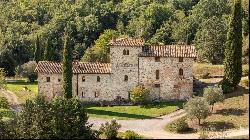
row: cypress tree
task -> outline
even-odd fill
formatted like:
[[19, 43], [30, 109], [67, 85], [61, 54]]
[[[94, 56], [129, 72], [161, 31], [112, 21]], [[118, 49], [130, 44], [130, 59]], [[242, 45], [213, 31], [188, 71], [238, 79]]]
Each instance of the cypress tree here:
[[234, 89], [236, 88], [239, 83], [241, 79], [242, 71], [242, 24], [242, 13], [241, 0], [235, 0], [232, 12], [232, 15], [228, 32], [227, 37], [227, 39], [225, 51], [224, 68], [226, 69], [224, 71], [223, 88], [224, 86], [223, 91], [227, 90], [224, 88], [226, 87], [230, 87]]
[[51, 38], [50, 40], [48, 37], [47, 42], [45, 46], [44, 56], [44, 60], [49, 61], [53, 61], [54, 59], [54, 52], [53, 47], [51, 42]]
[[72, 98], [72, 64], [73, 58], [72, 54], [73, 50], [73, 43], [71, 39], [71, 35], [72, 29], [71, 31], [70, 26], [69, 23], [65, 29], [65, 33], [64, 38], [65, 39], [64, 43], [63, 60], [63, 89], [64, 97], [67, 98]]
[[39, 60], [40, 62], [41, 58], [41, 50], [40, 43], [38, 35], [36, 41], [35, 46], [34, 59], [32, 60], [36, 61], [37, 64]]

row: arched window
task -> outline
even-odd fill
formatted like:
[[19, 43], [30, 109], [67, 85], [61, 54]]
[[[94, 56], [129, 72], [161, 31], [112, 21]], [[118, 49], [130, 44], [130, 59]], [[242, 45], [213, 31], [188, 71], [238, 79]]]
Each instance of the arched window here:
[[82, 82], [85, 82], [85, 76], [82, 76]]
[[125, 54], [127, 53], [125, 49], [123, 51], [123, 55], [127, 55]]
[[179, 71], [179, 75], [181, 75], [182, 77], [183, 73], [183, 69], [180, 68]]
[[129, 55], [129, 50], [128, 51], [127, 49], [126, 54]]
[[100, 82], [100, 76], [97, 76], [97, 82]]
[[128, 81], [128, 76], [126, 74], [124, 77], [124, 81]]
[[159, 79], [159, 70], [156, 70], [156, 79]]

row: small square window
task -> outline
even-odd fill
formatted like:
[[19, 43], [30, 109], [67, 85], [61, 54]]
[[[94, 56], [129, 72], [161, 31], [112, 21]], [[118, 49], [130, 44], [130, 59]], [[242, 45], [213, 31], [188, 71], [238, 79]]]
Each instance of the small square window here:
[[85, 76], [82, 76], [82, 82], [85, 82]]
[[50, 82], [50, 77], [46, 77], [46, 81], [49, 82]]
[[179, 60], [179, 62], [183, 62], [183, 57], [180, 57]]
[[160, 86], [160, 84], [155, 84], [155, 87], [159, 88]]
[[61, 82], [61, 79], [58, 79], [58, 82]]
[[97, 76], [97, 82], [100, 82], [100, 76]]
[[155, 57], [155, 62], [160, 62], [160, 57]]

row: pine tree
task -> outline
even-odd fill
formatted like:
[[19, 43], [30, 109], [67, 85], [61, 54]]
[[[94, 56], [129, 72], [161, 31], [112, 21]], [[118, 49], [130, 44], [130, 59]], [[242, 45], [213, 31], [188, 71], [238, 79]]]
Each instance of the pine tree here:
[[36, 41], [35, 46], [34, 58], [34, 62], [35, 60], [38, 64], [38, 61], [42, 60], [41, 59], [41, 50], [40, 43], [38, 35]]
[[44, 56], [44, 60], [49, 61], [53, 61], [54, 59], [54, 54], [53, 56], [54, 52], [53, 47], [51, 41], [51, 39], [47, 39], [47, 42], [45, 46]]
[[227, 37], [227, 39], [225, 51], [224, 68], [226, 69], [224, 71], [223, 88], [224, 86], [223, 91], [225, 91], [225, 87], [232, 87], [234, 90], [239, 83], [241, 79], [242, 71], [242, 24], [242, 13], [241, 0], [235, 0], [232, 12], [232, 15], [228, 32]]
[[72, 29], [71, 31], [70, 26], [69, 23], [65, 29], [65, 33], [64, 40], [65, 38], [64, 44], [63, 61], [63, 89], [64, 97], [67, 98], [72, 98], [72, 64], [73, 58], [72, 54], [73, 50], [73, 43], [71, 39], [71, 35]]

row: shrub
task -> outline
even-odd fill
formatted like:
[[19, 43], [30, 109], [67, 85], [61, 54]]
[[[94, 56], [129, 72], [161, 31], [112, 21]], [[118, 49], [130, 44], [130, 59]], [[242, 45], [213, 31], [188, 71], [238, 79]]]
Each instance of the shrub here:
[[221, 88], [222, 87], [208, 87], [204, 89], [203, 97], [204, 97], [209, 104], [210, 105], [212, 105], [212, 112], [213, 110], [213, 106], [216, 102], [220, 102], [224, 100], [224, 97], [223, 92]]
[[248, 76], [249, 74], [249, 66], [248, 65], [244, 65], [243, 67], [242, 65], [242, 76]]
[[249, 87], [249, 79], [243, 79], [241, 82], [243, 86], [248, 87]]
[[176, 132], [179, 133], [188, 132], [191, 128], [190, 129], [186, 121], [186, 117], [182, 117], [178, 119], [171, 123], [166, 126], [166, 129], [172, 132]]
[[142, 139], [142, 137], [138, 134], [133, 131], [128, 130], [126, 131], [125, 131], [123, 139]]
[[12, 111], [8, 109], [1, 109], [0, 107], [0, 116], [11, 118], [13, 118], [15, 115], [16, 114]]
[[132, 103], [137, 104], [146, 104], [149, 100], [149, 96], [150, 90], [145, 88], [146, 87], [141, 86], [137, 86], [133, 88], [131, 92], [131, 99]]
[[205, 119], [209, 114], [209, 105], [205, 98], [201, 97], [193, 97], [195, 98], [190, 98], [184, 106], [185, 111], [186, 111], [188, 116], [192, 119], [194, 118], [198, 119], [198, 123], [199, 125], [201, 124], [200, 121], [201, 119]]
[[5, 74], [4, 69], [0, 68], [0, 89], [5, 89], [6, 87]]
[[87, 124], [87, 120], [88, 118], [85, 112], [80, 100], [75, 98], [67, 99], [60, 97], [55, 98], [52, 102], [48, 102], [45, 97], [40, 95], [33, 100], [27, 100], [23, 107], [21, 112], [17, 116], [15, 122], [15, 132], [18, 138], [22, 139], [52, 139], [50, 138], [59, 139], [63, 139], [61, 138], [68, 139], [91, 139], [95, 138], [93, 132]]
[[99, 130], [99, 131], [105, 135], [107, 139], [113, 139], [117, 138], [118, 133], [118, 129], [121, 128], [121, 125], [116, 122], [116, 120], [112, 120], [109, 124], [109, 122], [104, 123], [106, 124], [101, 124], [101, 126]]
[[0, 108], [2, 108], [9, 109], [9, 105], [8, 100], [4, 97], [0, 97]]

